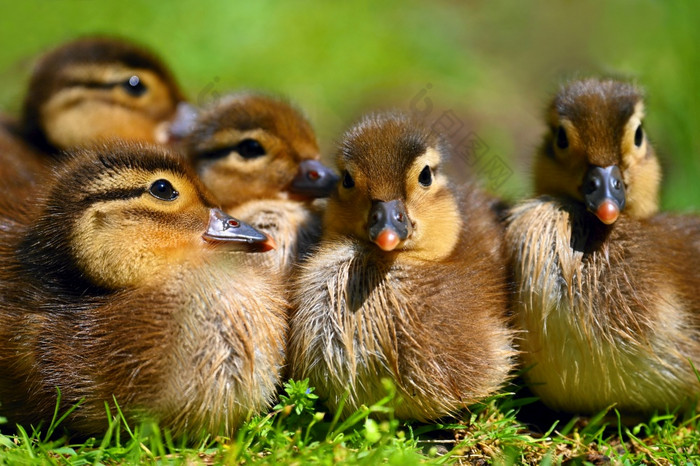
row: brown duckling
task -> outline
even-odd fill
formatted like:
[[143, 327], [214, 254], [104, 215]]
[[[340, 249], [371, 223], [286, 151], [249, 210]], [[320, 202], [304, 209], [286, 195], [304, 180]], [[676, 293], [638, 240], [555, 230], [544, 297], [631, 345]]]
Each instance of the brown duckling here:
[[594, 413], [612, 406], [627, 414], [646, 414], [697, 401], [700, 385], [690, 363], [700, 366], [700, 217], [658, 214], [659, 164], [643, 129], [644, 106], [641, 92], [631, 84], [609, 80], [588, 79], [567, 84], [549, 106], [548, 122], [551, 129], [535, 159], [535, 187], [540, 197], [523, 202], [512, 209], [507, 224], [506, 241], [517, 287], [513, 303], [516, 320], [524, 333], [522, 342], [523, 360], [532, 389], [549, 407], [570, 412]]
[[183, 101], [184, 97], [168, 68], [154, 54], [138, 45], [119, 39], [107, 37], [87, 37], [64, 44], [44, 55], [37, 64], [30, 79], [21, 119], [21, 127], [26, 139], [46, 151], [51, 153], [99, 141], [118, 138], [122, 140], [144, 142], [164, 142], [165, 124], [175, 116], [178, 104]]
[[227, 213], [243, 219], [275, 239], [278, 248], [274, 253], [252, 258], [287, 272], [296, 261], [320, 235], [320, 206], [312, 204], [313, 198], [328, 197], [339, 178], [319, 161], [320, 153], [313, 129], [301, 112], [282, 99], [257, 93], [242, 92], [219, 99], [199, 113], [194, 122], [192, 131], [181, 141], [185, 151], [204, 184], [213, 192]]
[[144, 142], [164, 141], [166, 122], [175, 116], [177, 107], [183, 96], [170, 72], [156, 56], [139, 46], [119, 39], [103, 37], [90, 37], [69, 42], [45, 54], [38, 62], [32, 74], [19, 121], [13, 121], [5, 116], [0, 124], [0, 182], [6, 193], [11, 192], [15, 198], [18, 190], [33, 190], [33, 184], [47, 175], [55, 160], [46, 154], [59, 156], [60, 151], [113, 138]]
[[392, 405], [398, 418], [429, 420], [451, 414], [497, 391], [508, 376], [514, 354], [511, 345], [512, 335], [506, 323], [507, 294], [505, 264], [502, 253], [502, 233], [487, 197], [474, 187], [468, 188], [459, 200], [443, 171], [447, 149], [435, 134], [403, 115], [387, 113], [367, 117], [345, 134], [336, 160], [342, 181], [330, 198], [324, 217], [323, 235], [317, 250], [302, 265], [294, 285], [293, 314], [290, 322], [289, 363], [293, 378], [307, 378], [334, 411], [348, 394], [343, 406], [344, 416], [387, 395], [381, 378], [390, 378], [398, 391]]
[[14, 422], [33, 423], [51, 418], [60, 388], [62, 412], [82, 399], [86, 400], [66, 421], [71, 429], [85, 435], [103, 432], [106, 426], [105, 403], [113, 404], [112, 395], [131, 421], [152, 417], [178, 436], [230, 435], [247, 415], [265, 410], [273, 400], [282, 367], [288, 307], [276, 276], [241, 265], [241, 251], [266, 250], [268, 238], [215, 207], [214, 201], [181, 159], [155, 146], [126, 143], [77, 150], [58, 170], [47, 190], [37, 193], [40, 203], [21, 212], [5, 198], [0, 199], [0, 262], [0, 413]]

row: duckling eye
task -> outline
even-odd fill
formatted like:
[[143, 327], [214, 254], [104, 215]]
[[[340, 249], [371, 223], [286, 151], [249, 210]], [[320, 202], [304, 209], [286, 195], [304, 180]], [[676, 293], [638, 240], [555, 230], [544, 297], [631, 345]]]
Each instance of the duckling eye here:
[[145, 93], [148, 89], [147, 86], [142, 83], [140, 79], [137, 75], [133, 75], [127, 80], [121, 83], [122, 88], [129, 94], [135, 97], [139, 97]]
[[419, 182], [422, 186], [427, 187], [431, 185], [432, 183], [432, 173], [429, 166], [427, 165], [426, 165], [421, 172], [418, 179]]
[[637, 128], [635, 132], [634, 139], [635, 146], [640, 147], [642, 143], [643, 139], [643, 131], [641, 123]]
[[152, 184], [149, 189], [149, 193], [158, 199], [167, 201], [171, 201], [176, 199], [179, 194], [168, 180], [163, 179], [159, 179]]
[[342, 186], [347, 189], [349, 189], [355, 186], [355, 183], [353, 179], [347, 170], [346, 169], [343, 173], [343, 175]]
[[236, 146], [236, 152], [242, 157], [247, 159], [252, 158], [256, 158], [262, 156], [266, 154], [264, 147], [256, 140], [252, 139], [245, 139]]
[[569, 143], [567, 135], [565, 130], [563, 126], [559, 126], [557, 130], [556, 139], [556, 144], [558, 148], [562, 149], [566, 149], [569, 145]]

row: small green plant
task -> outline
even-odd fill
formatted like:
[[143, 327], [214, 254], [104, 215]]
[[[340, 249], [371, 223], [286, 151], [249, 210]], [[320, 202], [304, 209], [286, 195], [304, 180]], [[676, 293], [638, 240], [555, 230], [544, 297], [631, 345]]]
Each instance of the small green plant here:
[[299, 381], [290, 380], [284, 384], [284, 393], [279, 396], [280, 400], [273, 410], [281, 410], [288, 415], [294, 415], [299, 418], [306, 414], [314, 416], [314, 406], [319, 397], [313, 393], [314, 388], [309, 386], [309, 378]]

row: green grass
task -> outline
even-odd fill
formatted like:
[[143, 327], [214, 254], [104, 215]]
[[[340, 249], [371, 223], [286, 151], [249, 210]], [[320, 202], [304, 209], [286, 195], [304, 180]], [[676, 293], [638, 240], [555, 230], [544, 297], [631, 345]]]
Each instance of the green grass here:
[[60, 418], [56, 417], [46, 428], [27, 430], [19, 426], [14, 434], [0, 434], [0, 464], [204, 464], [274, 464], [278, 465], [329, 464], [392, 464], [401, 465], [424, 464], [589, 464], [661, 464], [686, 465], [700, 464], [700, 415], [662, 414], [628, 427], [620, 423], [614, 409], [592, 417], [556, 420], [541, 434], [528, 429], [521, 419], [521, 411], [535, 400], [510, 393], [498, 395], [465, 411], [461, 417], [448, 424], [422, 424], [401, 422], [393, 418], [391, 409], [387, 405], [394, 395], [393, 388], [387, 382], [387, 396], [375, 405], [363, 408], [344, 420], [326, 411], [306, 381], [289, 381], [280, 395], [278, 404], [267, 414], [253, 417], [240, 428], [234, 438], [208, 438], [192, 444], [172, 437], [152, 423], [129, 427], [118, 408], [106, 408], [110, 421], [105, 436], [78, 443], [54, 433], [60, 432]]

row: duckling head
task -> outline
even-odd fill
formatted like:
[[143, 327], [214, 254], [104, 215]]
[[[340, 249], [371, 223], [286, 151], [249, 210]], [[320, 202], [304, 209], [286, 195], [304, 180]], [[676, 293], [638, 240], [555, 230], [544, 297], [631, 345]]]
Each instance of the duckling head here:
[[25, 265], [57, 287], [106, 289], [111, 290], [138, 286], [171, 270], [180, 263], [207, 259], [232, 249], [252, 251], [269, 249], [269, 239], [248, 225], [227, 215], [215, 207], [212, 198], [199, 183], [194, 174], [178, 157], [158, 147], [124, 142], [76, 150], [74, 154], [58, 172], [54, 183], [43, 202], [43, 210], [36, 222], [29, 226], [29, 235], [19, 250]]
[[661, 173], [656, 155], [643, 130], [644, 104], [640, 91], [632, 84], [611, 80], [587, 79], [570, 83], [557, 94], [550, 105], [547, 116], [550, 131], [546, 135], [535, 162], [535, 187], [537, 194], [565, 195], [581, 201], [604, 224], [613, 224], [623, 210], [630, 216], [638, 218], [648, 217], [658, 210], [658, 195]]
[[420, 124], [401, 114], [385, 113], [366, 117], [344, 135], [336, 160], [342, 179], [330, 199], [324, 219], [324, 234], [351, 237], [369, 242], [385, 253], [404, 251], [419, 259], [436, 260], [448, 256], [457, 242], [462, 223], [457, 202], [442, 168], [447, 152], [442, 140]]
[[251, 200], [292, 197], [311, 198], [328, 196], [339, 178], [319, 161], [320, 152], [313, 129], [299, 111], [283, 100], [264, 95], [251, 93], [240, 93], [223, 98], [201, 112], [196, 120], [191, 134], [185, 137], [183, 143], [192, 163], [203, 182], [217, 197], [224, 206], [231, 206]]
[[184, 98], [169, 70], [154, 54], [140, 47], [122, 40], [104, 37], [91, 37], [69, 42], [46, 54], [38, 62], [31, 77], [23, 109], [22, 124], [28, 140], [45, 150], [52, 153], [113, 138], [143, 142], [163, 142], [164, 124], [175, 115], [177, 105]]

